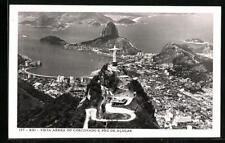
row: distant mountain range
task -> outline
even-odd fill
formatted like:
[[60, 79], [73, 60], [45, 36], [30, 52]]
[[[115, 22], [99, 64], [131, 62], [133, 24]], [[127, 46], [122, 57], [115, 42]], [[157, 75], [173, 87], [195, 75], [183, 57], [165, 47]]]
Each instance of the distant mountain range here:
[[[45, 27], [52, 28], [54, 32], [55, 31], [63, 30], [71, 26], [71, 25], [75, 23], [80, 24], [87, 24], [93, 26], [97, 26], [104, 25], [110, 21], [115, 23], [125, 25], [139, 23], [148, 23], [149, 18], [150, 18], [163, 15], [164, 16], [172, 16], [176, 14], [164, 13], [124, 13], [116, 12], [118, 13], [105, 12], [99, 13], [101, 12], [28, 12], [30, 13], [24, 12], [20, 12], [19, 15], [19, 23], [21, 24], [25, 24], [30, 25], [34, 27]], [[187, 14], [178, 14], [181, 15], [189, 15]], [[188, 14], [191, 15], [193, 14]]]
[[25, 18], [22, 22], [21, 20], [20, 24], [28, 24], [35, 27], [49, 27], [58, 26], [60, 24], [57, 17], [50, 17], [46, 14], [42, 14], [39, 16], [33, 16], [33, 19], [27, 19]]
[[35, 13], [20, 13], [19, 23], [21, 24], [28, 25], [35, 27], [46, 27], [51, 28], [56, 31], [65, 29], [71, 25], [75, 23], [80, 24], [85, 24], [93, 26], [100, 26], [105, 24], [109, 22], [113, 22], [119, 24], [133, 24], [137, 22], [139, 22], [134, 18], [138, 18], [137, 17], [136, 15], [125, 17], [124, 16], [116, 20], [110, 17], [111, 16], [113, 17], [113, 15], [109, 15], [108, 17], [108, 15], [104, 13], [86, 12], [66, 13], [65, 12], [59, 13], [47, 13], [49, 12], [44, 13], [36, 12], [38, 13], [33, 12]]
[[86, 24], [95, 26], [99, 26], [113, 20], [111, 18], [107, 17], [100, 13], [93, 13], [89, 12], [79, 13], [80, 12], [74, 13], [66, 13], [62, 12], [64, 13], [30, 13], [29, 15], [27, 14], [22, 13], [20, 19], [20, 24], [24, 24], [29, 25], [35, 27], [46, 27], [51, 28], [56, 31], [61, 30], [63, 30], [70, 26], [70, 25], [75, 23], [80, 24]]

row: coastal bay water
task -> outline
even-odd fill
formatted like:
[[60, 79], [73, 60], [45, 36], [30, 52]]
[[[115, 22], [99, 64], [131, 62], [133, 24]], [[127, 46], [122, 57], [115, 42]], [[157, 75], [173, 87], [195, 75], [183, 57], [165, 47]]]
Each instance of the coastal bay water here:
[[[62, 31], [52, 31], [48, 28], [36, 28], [25, 25], [19, 25], [18, 38], [18, 49], [19, 53], [27, 56], [34, 60], [39, 60], [42, 62], [42, 66], [38, 68], [32, 70], [32, 72], [40, 74], [49, 75], [61, 75], [70, 76], [68, 75], [78, 76], [87, 75], [91, 73], [91, 71], [95, 70], [99, 68], [105, 63], [106, 63], [112, 60], [108, 57], [87, 52], [81, 52], [74, 50], [65, 50], [60, 47], [48, 45], [44, 45], [39, 42], [39, 39], [49, 35], [53, 35], [61, 38], [71, 43], [79, 42], [88, 40], [93, 39], [99, 36], [104, 26], [97, 27], [93, 26], [89, 26], [84, 24], [75, 24], [70, 27]], [[152, 17], [146, 20], [147, 24], [139, 23], [132, 25], [117, 25], [119, 32], [120, 36], [128, 38], [136, 47], [144, 52], [156, 53], [160, 52], [164, 45], [169, 42], [174, 41], [178, 41], [193, 38], [199, 38], [205, 41], [212, 43], [213, 41], [212, 17], [209, 16], [205, 17], [194, 15], [189, 14], [189, 15], [158, 16]]]
[[71, 76], [69, 75], [76, 76], [81, 76], [88, 75], [92, 72], [90, 71], [96, 70], [99, 68], [111, 59], [111, 58], [103, 56], [99, 56], [93, 53], [86, 53], [74, 50], [65, 50], [61, 47], [46, 45], [40, 43], [39, 41], [35, 40], [29, 40], [29, 42], [23, 42], [26, 44], [20, 44], [20, 46], [24, 48], [19, 49], [19, 53], [24, 53], [22, 54], [27, 55], [33, 60], [39, 60], [42, 62], [42, 66], [31, 70], [31, 72], [40, 74], [45, 75], [49, 75], [53, 76], [58, 75]]

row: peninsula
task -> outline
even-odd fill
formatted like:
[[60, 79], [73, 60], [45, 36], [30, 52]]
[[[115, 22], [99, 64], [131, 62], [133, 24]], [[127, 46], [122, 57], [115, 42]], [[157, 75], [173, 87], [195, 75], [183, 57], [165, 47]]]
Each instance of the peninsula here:
[[48, 36], [41, 39], [41, 41], [47, 42], [51, 44], [60, 44], [64, 45], [64, 48], [67, 49], [73, 49], [81, 51], [90, 51], [94, 52], [98, 54], [108, 54], [109, 56], [109, 49], [113, 48], [114, 44], [115, 46], [116, 44], [117, 48], [121, 49], [119, 53], [118, 51], [118, 55], [136, 55], [136, 54], [141, 51], [139, 50], [133, 45], [131, 41], [126, 38], [119, 36], [119, 34], [118, 30], [116, 26], [113, 22], [108, 22], [106, 26], [103, 29], [101, 33], [101, 36], [91, 40], [85, 41], [78, 43], [68, 43], [65, 41], [57, 37], [53, 36]]

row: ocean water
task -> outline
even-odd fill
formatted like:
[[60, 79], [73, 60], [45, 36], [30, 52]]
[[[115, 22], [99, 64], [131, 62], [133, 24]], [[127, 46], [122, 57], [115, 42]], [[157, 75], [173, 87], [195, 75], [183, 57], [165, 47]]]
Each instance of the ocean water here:
[[[23, 25], [19, 25], [18, 38], [18, 52], [28, 56], [34, 60], [39, 60], [42, 62], [42, 66], [38, 68], [33, 70], [32, 72], [41, 74], [50, 75], [81, 76], [90, 74], [94, 70], [98, 69], [104, 64], [112, 60], [111, 58], [91, 53], [87, 53], [81, 52], [74, 50], [65, 50], [60, 47], [40, 44], [39, 39], [49, 35], [54, 35], [59, 37], [69, 42], [79, 42], [96, 38], [100, 35], [103, 26], [98, 27], [94, 27], [80, 24], [76, 24], [62, 31], [52, 31], [47, 28], [34, 28], [29, 26]], [[174, 16], [158, 16], [147, 19], [148, 24], [144, 24], [138, 23], [138, 24], [123, 26], [125, 25], [117, 25], [118, 30], [120, 35], [129, 39], [136, 47], [144, 52], [158, 53], [166, 43], [173, 41], [178, 41], [187, 39], [192, 38], [199, 38], [205, 41], [212, 43], [213, 41], [213, 30], [212, 17], [204, 17], [196, 15], [176, 15]], [[23, 37], [23, 35], [27, 35], [27, 37]]]

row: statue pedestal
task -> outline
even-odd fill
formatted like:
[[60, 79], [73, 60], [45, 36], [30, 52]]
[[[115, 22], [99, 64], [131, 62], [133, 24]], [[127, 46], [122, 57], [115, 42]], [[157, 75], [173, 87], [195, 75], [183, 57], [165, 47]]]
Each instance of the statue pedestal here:
[[117, 62], [112, 62], [113, 67], [114, 66], [117, 66], [118, 65]]
[[118, 67], [112, 64], [111, 63], [108, 67], [108, 70], [114, 72], [119, 72], [117, 68]]

